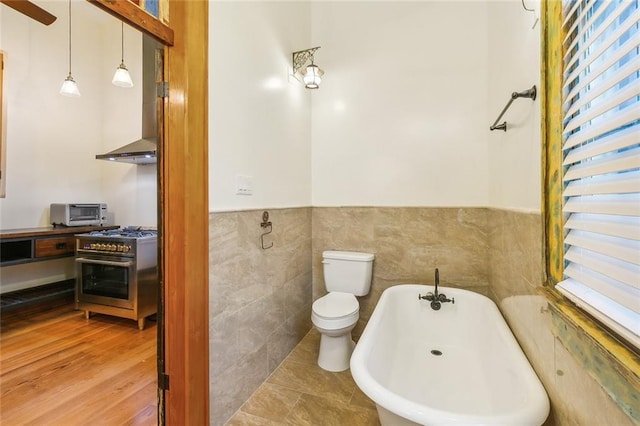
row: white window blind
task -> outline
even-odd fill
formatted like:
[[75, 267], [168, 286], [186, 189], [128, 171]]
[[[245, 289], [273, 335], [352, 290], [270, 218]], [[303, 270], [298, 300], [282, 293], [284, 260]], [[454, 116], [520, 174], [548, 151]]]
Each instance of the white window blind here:
[[639, 0], [563, 0], [563, 29], [567, 32], [564, 40], [563, 101], [563, 164], [565, 232], [564, 279], [555, 286], [564, 295], [636, 347], [640, 348], [640, 13]]

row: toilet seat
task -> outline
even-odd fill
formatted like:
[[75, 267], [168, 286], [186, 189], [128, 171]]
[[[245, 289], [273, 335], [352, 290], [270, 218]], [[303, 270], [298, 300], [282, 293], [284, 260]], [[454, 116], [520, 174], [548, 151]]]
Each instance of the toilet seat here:
[[359, 304], [356, 298], [353, 294], [340, 292], [331, 292], [326, 295], [316, 300], [312, 306], [312, 322], [318, 327], [329, 330], [335, 330], [347, 327], [356, 323], [359, 316]]

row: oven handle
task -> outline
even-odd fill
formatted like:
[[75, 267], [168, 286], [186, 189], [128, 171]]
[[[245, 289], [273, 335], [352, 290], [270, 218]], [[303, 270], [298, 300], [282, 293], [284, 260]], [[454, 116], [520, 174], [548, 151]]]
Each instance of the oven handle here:
[[114, 261], [102, 260], [83, 258], [76, 258], [75, 261], [79, 263], [85, 263], [105, 265], [111, 266], [126, 267], [130, 267], [134, 264], [133, 263], [132, 261], [120, 262]]

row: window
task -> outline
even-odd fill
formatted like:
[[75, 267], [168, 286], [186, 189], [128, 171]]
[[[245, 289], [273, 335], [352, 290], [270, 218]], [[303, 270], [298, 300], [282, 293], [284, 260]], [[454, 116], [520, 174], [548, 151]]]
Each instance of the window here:
[[563, 41], [562, 112], [563, 190], [564, 203], [562, 209], [565, 217], [564, 262], [564, 276], [556, 286], [561, 293], [634, 346], [640, 349], [640, 28], [640, 10], [638, 1], [620, 0], [563, 0]]

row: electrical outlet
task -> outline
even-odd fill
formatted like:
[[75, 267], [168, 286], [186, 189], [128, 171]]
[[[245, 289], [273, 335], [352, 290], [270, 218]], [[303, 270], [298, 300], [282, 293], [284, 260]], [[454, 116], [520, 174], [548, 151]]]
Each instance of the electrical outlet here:
[[243, 175], [236, 175], [236, 195], [252, 195], [252, 177]]

